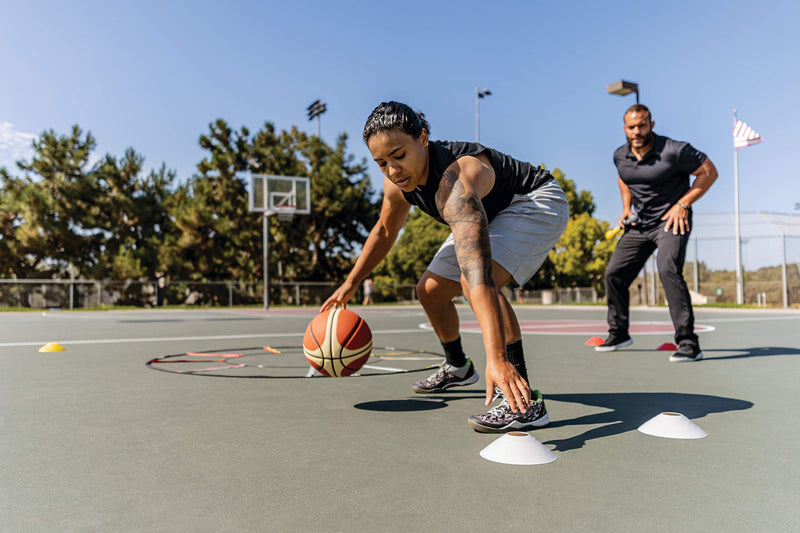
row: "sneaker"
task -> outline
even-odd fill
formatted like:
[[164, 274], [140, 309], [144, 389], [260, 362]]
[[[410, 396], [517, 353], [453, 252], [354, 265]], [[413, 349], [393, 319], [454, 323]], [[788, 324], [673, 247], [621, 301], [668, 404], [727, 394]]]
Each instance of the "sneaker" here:
[[616, 337], [610, 334], [609, 336], [602, 345], [595, 346], [595, 350], [598, 352], [608, 352], [615, 351], [633, 344], [633, 340], [629, 336], [623, 337]]
[[699, 347], [691, 344], [681, 344], [676, 352], [669, 359], [670, 362], [690, 362], [699, 361], [703, 358], [703, 354]]
[[468, 423], [476, 431], [486, 433], [501, 433], [513, 430], [521, 430], [526, 431], [534, 428], [546, 426], [550, 422], [542, 394], [539, 390], [534, 390], [527, 411], [514, 413], [511, 409], [508, 400], [503, 396], [500, 404], [490, 409], [487, 413], [473, 416], [468, 419]]
[[463, 377], [459, 377], [455, 372], [456, 368], [447, 363], [442, 364], [438, 371], [427, 378], [417, 382], [412, 385], [412, 389], [417, 393], [436, 393], [441, 392], [450, 387], [455, 386], [464, 386], [472, 384], [479, 380], [479, 375], [475, 370], [471, 359], [467, 358], [468, 369], [466, 373]]

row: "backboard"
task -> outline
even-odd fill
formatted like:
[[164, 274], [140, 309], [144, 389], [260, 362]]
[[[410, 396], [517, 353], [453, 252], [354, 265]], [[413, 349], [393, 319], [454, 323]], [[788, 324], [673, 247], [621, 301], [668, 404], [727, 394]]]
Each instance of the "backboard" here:
[[237, 174], [237, 176], [248, 179], [248, 195], [249, 211], [254, 212], [262, 212], [268, 216], [277, 213], [310, 214], [310, 181], [308, 177], [285, 176], [279, 176], [263, 174], [255, 174], [247, 172]]

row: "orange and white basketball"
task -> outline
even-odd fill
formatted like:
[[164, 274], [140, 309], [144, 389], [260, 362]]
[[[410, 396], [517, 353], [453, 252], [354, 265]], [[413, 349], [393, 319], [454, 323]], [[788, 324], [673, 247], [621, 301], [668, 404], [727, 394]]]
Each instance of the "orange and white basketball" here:
[[360, 370], [370, 357], [372, 348], [372, 333], [366, 322], [356, 313], [343, 308], [334, 308], [325, 311], [314, 318], [309, 324], [306, 330], [303, 342], [304, 354], [310, 365], [324, 375], [335, 377], [347, 376]]

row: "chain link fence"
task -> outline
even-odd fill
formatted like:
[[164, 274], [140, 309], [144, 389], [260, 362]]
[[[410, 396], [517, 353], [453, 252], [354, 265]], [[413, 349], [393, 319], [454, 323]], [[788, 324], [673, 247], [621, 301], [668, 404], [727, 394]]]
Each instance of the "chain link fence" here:
[[[47, 309], [80, 309], [124, 306], [150, 308], [169, 306], [226, 307], [263, 305], [263, 283], [239, 281], [214, 281], [210, 282], [154, 280], [148, 281], [21, 279], [1, 279], [0, 284], [0, 307]], [[335, 282], [281, 282], [271, 281], [269, 285], [271, 305], [317, 306], [322, 304], [339, 285]], [[385, 297], [375, 293], [375, 301], [415, 301], [415, 285], [397, 285], [389, 288]], [[361, 288], [353, 303], [360, 303], [363, 295]]]
[[[0, 280], [0, 307], [81, 309], [111, 306], [152, 307], [173, 306], [263, 306], [263, 285], [259, 282], [232, 281], [169, 281], [163, 279], [138, 281], [11, 279]], [[786, 214], [760, 211], [741, 213], [740, 217], [744, 304], [766, 307], [800, 307], [800, 214]], [[736, 256], [735, 221], [733, 213], [695, 213], [683, 273], [695, 304], [736, 304]], [[304, 282], [270, 281], [270, 305], [320, 306], [339, 284], [335, 282]], [[569, 288], [520, 292], [504, 288], [511, 302], [545, 304], [577, 304], [598, 302], [598, 296], [592, 288]], [[630, 287], [631, 305], [667, 305], [659, 279], [655, 254]], [[376, 282], [374, 302], [408, 302], [416, 300], [414, 284], [394, 285]], [[364, 294], [360, 288], [353, 301], [360, 304]]]
[[[800, 215], [760, 211], [740, 213], [740, 232], [743, 293], [744, 304], [765, 307], [800, 308]], [[733, 213], [695, 213], [684, 268], [684, 276], [694, 304], [736, 304], [737, 296], [735, 218]], [[636, 281], [630, 286], [631, 305], [666, 305], [666, 298], [658, 276], [656, 252]]]
[[[186, 281], [53, 280], [41, 279], [1, 279], [0, 284], [0, 307], [43, 309], [86, 309], [127, 306], [145, 308], [154, 308], [166, 306], [212, 307], [263, 306], [263, 283], [232, 281], [200, 282]], [[273, 282], [269, 284], [271, 305], [320, 306], [339, 285], [335, 282]], [[504, 292], [510, 301], [517, 303], [552, 304], [570, 304], [595, 303], [599, 301], [597, 293], [591, 288], [570, 288], [546, 290], [516, 290], [505, 287]], [[397, 285], [382, 285], [373, 292], [374, 302], [416, 302], [415, 284]], [[363, 288], [360, 287], [352, 302], [359, 305], [363, 300]]]

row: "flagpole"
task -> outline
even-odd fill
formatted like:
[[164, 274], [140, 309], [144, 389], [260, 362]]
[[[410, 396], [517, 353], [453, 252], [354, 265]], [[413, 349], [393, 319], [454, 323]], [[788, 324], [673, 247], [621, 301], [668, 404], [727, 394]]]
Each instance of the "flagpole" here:
[[[734, 165], [735, 209], [735, 230], [736, 252], [736, 282], [737, 304], [741, 306], [744, 302], [743, 291], [743, 278], [742, 271], [741, 248], [740, 220], [739, 205], [739, 188], [738, 165], [738, 150], [735, 145], [734, 140]], [[737, 120], [736, 109], [733, 109], [734, 116], [733, 121], [735, 126]]]

